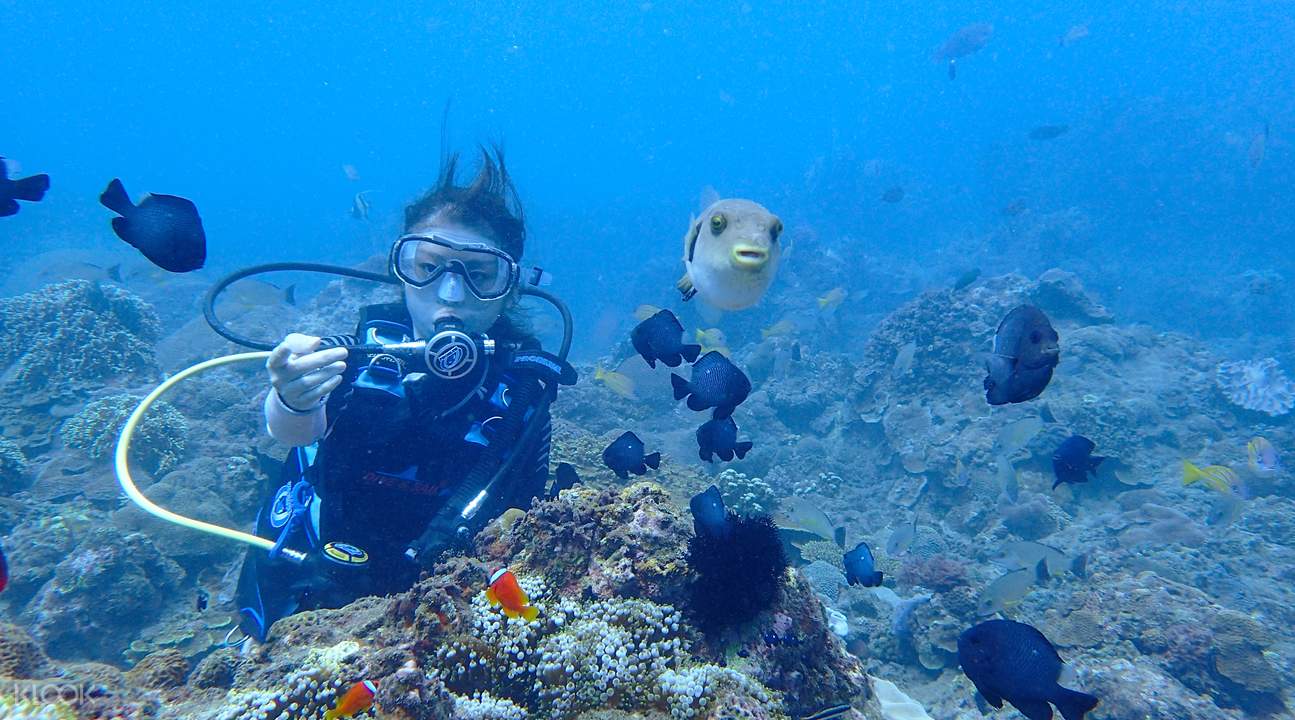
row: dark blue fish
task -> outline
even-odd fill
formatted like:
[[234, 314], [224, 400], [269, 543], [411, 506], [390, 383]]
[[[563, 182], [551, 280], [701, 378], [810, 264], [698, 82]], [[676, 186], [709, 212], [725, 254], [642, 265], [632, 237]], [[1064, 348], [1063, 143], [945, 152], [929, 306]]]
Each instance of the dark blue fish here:
[[19, 211], [17, 200], [36, 202], [42, 200], [50, 185], [49, 175], [40, 174], [18, 179], [9, 179], [7, 167], [3, 157], [0, 157], [0, 217], [11, 216]]
[[844, 554], [844, 563], [847, 581], [851, 585], [859, 584], [868, 587], [880, 586], [884, 575], [875, 569], [875, 563], [873, 555], [866, 542], [860, 542], [854, 549]]
[[644, 455], [645, 445], [633, 432], [627, 431], [606, 447], [602, 455], [604, 464], [622, 479], [628, 479], [628, 474], [642, 475], [646, 474], [648, 466], [654, 469], [659, 468], [660, 452], [654, 452], [650, 454]]
[[696, 436], [699, 448], [699, 456], [703, 461], [712, 462], [717, 454], [722, 461], [730, 461], [735, 457], [742, 460], [754, 445], [749, 441], [737, 442], [738, 429], [734, 420], [730, 417], [709, 420], [697, 429]]
[[580, 479], [573, 466], [568, 463], [563, 462], [558, 464], [556, 468], [555, 477], [549, 495], [551, 497], [557, 497], [562, 490], [568, 489], [579, 483]]
[[1004, 699], [1030, 720], [1051, 720], [1053, 713], [1049, 703], [1053, 704], [1066, 720], [1083, 720], [1085, 714], [1097, 705], [1099, 698], [1059, 686], [1058, 680], [1063, 662], [1048, 639], [1033, 626], [1008, 620], [990, 620], [971, 627], [962, 633], [958, 640], [958, 658], [963, 671], [987, 702], [1001, 710]]
[[634, 348], [643, 358], [651, 368], [655, 368], [657, 360], [672, 368], [680, 365], [685, 358], [690, 363], [696, 361], [701, 349], [700, 345], [683, 344], [682, 339], [683, 327], [675, 315], [669, 310], [661, 310], [635, 326], [631, 334], [631, 341]]
[[1029, 134], [1030, 139], [1037, 140], [1049, 140], [1057, 138], [1066, 133], [1069, 129], [1067, 125], [1044, 125], [1032, 129]]
[[1088, 481], [1088, 474], [1096, 475], [1097, 468], [1105, 458], [1104, 456], [1093, 456], [1092, 452], [1095, 448], [1095, 443], [1085, 437], [1078, 435], [1072, 435], [1061, 443], [1053, 456], [1053, 466], [1056, 479], [1053, 486], [1054, 491], [1061, 483], [1084, 483]]
[[726, 537], [730, 534], [731, 528], [728, 512], [724, 504], [721, 493], [715, 485], [710, 485], [707, 490], [692, 497], [690, 501], [690, 509], [693, 517], [695, 534], [699, 536], [706, 535], [717, 537]]
[[702, 356], [692, 367], [692, 377], [691, 382], [672, 372], [671, 379], [675, 400], [687, 398], [687, 406], [692, 410], [697, 411], [713, 408], [712, 419], [728, 417], [739, 404], [745, 400], [751, 389], [751, 383], [745, 374], [723, 355], [715, 350]]
[[798, 362], [802, 360], [802, 352], [800, 344], [798, 342], [793, 344], [791, 350], [791, 359]]
[[202, 612], [207, 609], [209, 601], [209, 595], [204, 589], [199, 588], [197, 592], [195, 607], [198, 612]]
[[985, 362], [987, 374], [984, 383], [988, 404], [995, 405], [1023, 402], [1037, 397], [1050, 381], [1055, 367], [1059, 361], [1059, 336], [1044, 313], [1034, 306], [1023, 305], [1015, 308], [1004, 317], [996, 332], [992, 353]]
[[169, 195], [150, 194], [137, 206], [132, 202], [119, 179], [113, 179], [100, 197], [101, 204], [122, 216], [112, 219], [113, 230], [120, 238], [136, 248], [149, 260], [160, 268], [177, 273], [189, 272], [203, 267], [206, 256], [206, 238], [196, 206], [187, 199]]
[[3, 592], [7, 585], [9, 577], [8, 574], [7, 560], [2, 546], [0, 546], [0, 592]]
[[893, 204], [901, 201], [905, 195], [905, 191], [903, 187], [899, 186], [893, 186], [885, 191], [880, 198], [884, 202]]

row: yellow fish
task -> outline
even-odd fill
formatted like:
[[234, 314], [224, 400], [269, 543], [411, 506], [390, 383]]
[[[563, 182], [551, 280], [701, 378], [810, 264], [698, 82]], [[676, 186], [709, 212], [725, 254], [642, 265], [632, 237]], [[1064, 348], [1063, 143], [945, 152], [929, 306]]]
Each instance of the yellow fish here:
[[762, 338], [778, 337], [789, 335], [797, 331], [797, 327], [790, 319], [784, 319], [761, 330]]
[[711, 328], [706, 330], [697, 329], [695, 332], [695, 342], [701, 346], [700, 354], [705, 354], [706, 352], [715, 351], [726, 357], [731, 357], [731, 352], [727, 345], [727, 339], [725, 333], [721, 330], [717, 328]]
[[1239, 484], [1239, 478], [1236, 472], [1226, 466], [1216, 465], [1209, 465], [1202, 469], [1189, 461], [1183, 460], [1183, 486], [1190, 485], [1196, 482], [1201, 482], [1210, 488], [1221, 493], [1230, 493], [1235, 485]]
[[640, 304], [634, 312], [634, 317], [640, 321], [644, 321], [660, 312], [661, 308], [648, 304]]
[[601, 381], [614, 392], [619, 395], [626, 398], [631, 398], [635, 397], [635, 384], [633, 380], [625, 374], [615, 371], [610, 371], [604, 370], [601, 366], [597, 366], [595, 372], [595, 380]]
[[1280, 470], [1281, 464], [1275, 447], [1264, 437], [1255, 437], [1247, 443], [1248, 461], [1248, 466], [1253, 473], [1260, 476], [1271, 476]]
[[829, 291], [824, 295], [817, 298], [817, 302], [820, 310], [829, 311], [834, 310], [841, 305], [846, 297], [846, 291], [841, 287], [836, 287]]

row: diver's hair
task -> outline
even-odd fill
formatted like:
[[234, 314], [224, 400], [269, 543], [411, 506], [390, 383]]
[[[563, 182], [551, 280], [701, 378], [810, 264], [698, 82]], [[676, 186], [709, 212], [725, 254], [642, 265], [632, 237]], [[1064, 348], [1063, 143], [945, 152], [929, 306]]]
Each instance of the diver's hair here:
[[[503, 251], [520, 263], [525, 247], [525, 218], [518, 194], [506, 167], [503, 150], [500, 145], [480, 146], [480, 167], [472, 181], [465, 186], [457, 183], [459, 153], [448, 151], [443, 141], [441, 168], [436, 184], [420, 198], [405, 209], [405, 232], [410, 231], [430, 218], [451, 221], [482, 233], [495, 240]], [[499, 317], [488, 333], [495, 338], [519, 342], [525, 347], [539, 347], [526, 314], [519, 306], [514, 306]]]
[[438, 181], [429, 191], [405, 210], [405, 232], [433, 217], [453, 222], [483, 233], [495, 240], [503, 251], [520, 262], [525, 246], [525, 226], [524, 215], [518, 194], [506, 167], [503, 150], [496, 144], [489, 147], [480, 146], [481, 165], [474, 179], [466, 185], [458, 185], [457, 178], [459, 156], [457, 152], [444, 154]]

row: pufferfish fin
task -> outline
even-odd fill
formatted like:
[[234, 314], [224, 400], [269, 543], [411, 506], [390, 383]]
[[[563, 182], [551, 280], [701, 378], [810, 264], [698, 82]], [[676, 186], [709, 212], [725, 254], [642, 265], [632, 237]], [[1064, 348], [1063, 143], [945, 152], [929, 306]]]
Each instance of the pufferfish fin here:
[[488, 588], [485, 592], [486, 598], [492, 606], [499, 606], [500, 602], [499, 600], [494, 592], [493, 588]]
[[688, 273], [686, 271], [683, 276], [677, 281], [676, 288], [681, 292], [682, 300], [686, 302], [694, 297], [697, 292]]
[[521, 616], [528, 621], [534, 621], [538, 616], [539, 612], [537, 608], [528, 604], [521, 610]]

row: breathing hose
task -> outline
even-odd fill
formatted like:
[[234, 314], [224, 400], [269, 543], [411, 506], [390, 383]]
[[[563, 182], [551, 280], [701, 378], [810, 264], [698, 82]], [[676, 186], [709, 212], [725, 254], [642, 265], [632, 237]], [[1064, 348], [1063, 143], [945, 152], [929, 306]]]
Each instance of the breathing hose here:
[[[181, 526], [253, 545], [269, 551], [275, 546], [274, 541], [251, 534], [183, 516], [161, 507], [149, 500], [136, 486], [128, 469], [128, 456], [130, 444], [136, 429], [153, 403], [174, 385], [192, 376], [220, 366], [247, 361], [262, 361], [269, 356], [268, 350], [224, 356], [196, 364], [172, 376], [159, 385], [142, 400], [126, 421], [117, 444], [115, 454], [115, 467], [118, 480], [127, 496], [143, 510], [159, 518]], [[284, 547], [283, 555], [299, 563], [305, 559], [305, 554]]]

